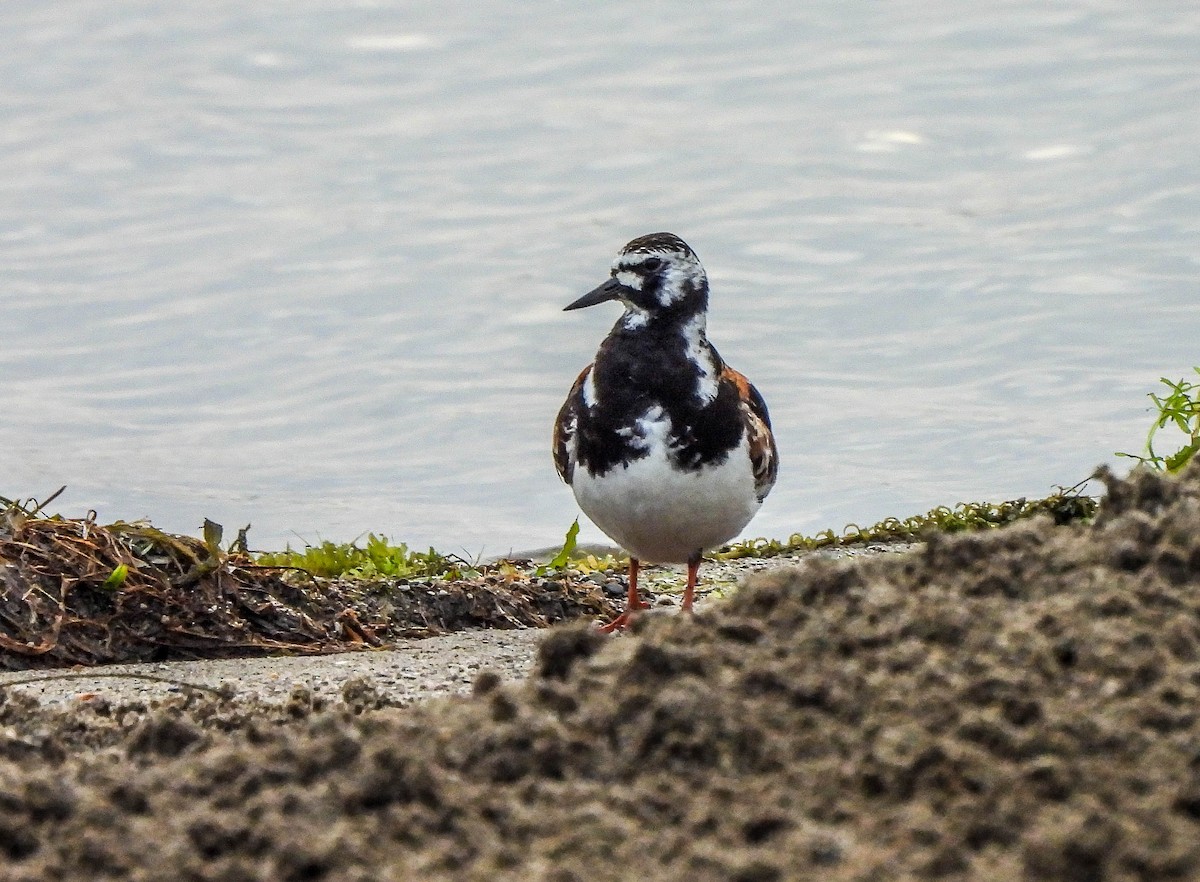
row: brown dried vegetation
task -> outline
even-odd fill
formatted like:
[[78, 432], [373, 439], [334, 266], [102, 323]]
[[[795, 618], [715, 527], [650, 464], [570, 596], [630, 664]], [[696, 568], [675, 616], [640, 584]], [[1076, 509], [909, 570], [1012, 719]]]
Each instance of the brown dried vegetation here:
[[582, 616], [616, 615], [614, 606], [595, 585], [564, 577], [551, 579], [483, 570], [476, 578], [362, 581], [318, 579], [291, 568], [257, 566], [248, 554], [223, 552], [214, 542], [169, 534], [142, 523], [96, 524], [94, 520], [45, 517], [13, 503], [0, 512], [0, 667], [8, 670], [119, 662], [292, 653], [325, 653], [381, 645], [399, 638], [430, 635], [473, 627], [535, 627]]

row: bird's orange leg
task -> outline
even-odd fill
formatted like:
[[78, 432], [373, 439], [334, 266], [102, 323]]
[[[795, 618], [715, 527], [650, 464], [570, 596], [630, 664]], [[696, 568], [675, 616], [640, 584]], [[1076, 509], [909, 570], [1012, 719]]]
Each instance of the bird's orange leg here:
[[606, 633], [621, 630], [628, 626], [633, 613], [639, 610], [649, 608], [649, 604], [641, 602], [637, 587], [637, 579], [639, 567], [638, 559], [630, 557], [627, 606], [624, 612], [611, 622], [600, 627], [600, 631]]
[[695, 591], [698, 575], [698, 570], [701, 560], [701, 553], [697, 552], [689, 558], [688, 565], [687, 582], [682, 604], [682, 610], [688, 613], [692, 612]]

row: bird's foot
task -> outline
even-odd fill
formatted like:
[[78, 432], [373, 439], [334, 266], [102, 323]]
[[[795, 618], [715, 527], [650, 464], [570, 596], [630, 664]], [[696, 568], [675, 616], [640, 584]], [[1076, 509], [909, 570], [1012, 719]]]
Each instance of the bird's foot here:
[[623, 631], [631, 622], [634, 614], [638, 611], [649, 608], [650, 604], [639, 601], [635, 607], [629, 607], [625, 611], [612, 621], [599, 627], [600, 632], [605, 633], [612, 633], [616, 631]]

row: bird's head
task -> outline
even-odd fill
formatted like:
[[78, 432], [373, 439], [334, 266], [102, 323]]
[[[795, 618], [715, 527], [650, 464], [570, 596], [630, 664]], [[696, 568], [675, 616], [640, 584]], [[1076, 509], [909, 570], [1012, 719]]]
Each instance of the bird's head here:
[[707, 307], [708, 284], [704, 269], [692, 249], [680, 238], [670, 233], [660, 232], [636, 238], [627, 244], [614, 259], [609, 279], [565, 308], [570, 311], [613, 300], [620, 300], [626, 309], [625, 324], [631, 329], [644, 326], [653, 320], [667, 315], [686, 320], [705, 311]]

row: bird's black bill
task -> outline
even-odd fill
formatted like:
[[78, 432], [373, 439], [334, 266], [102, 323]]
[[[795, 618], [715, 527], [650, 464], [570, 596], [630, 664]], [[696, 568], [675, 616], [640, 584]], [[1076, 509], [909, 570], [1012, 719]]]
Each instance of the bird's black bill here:
[[592, 306], [608, 301], [621, 299], [623, 295], [630, 290], [615, 278], [610, 279], [565, 307], [563, 311], [568, 311]]

